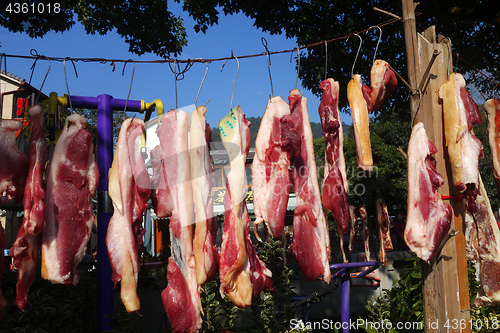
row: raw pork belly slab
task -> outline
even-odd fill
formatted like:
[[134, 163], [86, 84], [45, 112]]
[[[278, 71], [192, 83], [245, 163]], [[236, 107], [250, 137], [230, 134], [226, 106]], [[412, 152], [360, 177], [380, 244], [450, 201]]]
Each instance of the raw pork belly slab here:
[[[3, 295], [2, 289], [0, 287], [0, 321], [2, 317], [3, 310], [7, 305], [8, 304], [6, 300]], [[5, 235], [4, 230], [2, 225], [0, 223], [0, 247], [6, 248], [5, 247]], [[4, 256], [2, 253], [1, 257], [0, 268], [0, 273], [3, 273], [4, 267]]]
[[484, 103], [484, 108], [487, 114], [488, 120], [488, 137], [492, 155], [492, 161], [495, 181], [500, 194], [500, 100], [496, 99], [490, 99]]
[[427, 263], [435, 256], [441, 242], [449, 230], [452, 217], [452, 210], [450, 206], [442, 201], [439, 189], [444, 183], [444, 179], [436, 170], [436, 161], [431, 155], [436, 153], [437, 149], [432, 142], [428, 139], [423, 123], [418, 123], [413, 128], [408, 148], [408, 195], [407, 224], [405, 230], [404, 236], [406, 243], [409, 247], [416, 255]]
[[190, 133], [190, 156], [193, 200], [195, 209], [195, 231], [193, 248], [196, 267], [197, 283], [200, 285], [214, 278], [217, 271], [219, 258], [217, 249], [215, 243], [217, 232], [214, 219], [213, 206], [213, 201], [211, 195], [211, 190], [213, 179], [214, 166], [209, 147], [211, 136], [211, 129], [206, 121], [205, 114], [207, 111], [206, 107], [200, 106], [191, 114]]
[[227, 190], [224, 200], [224, 206], [225, 212], [219, 270], [221, 283], [220, 292], [222, 296], [227, 295], [235, 305], [243, 308], [251, 305], [252, 299], [258, 295], [264, 288], [270, 289], [272, 285], [271, 273], [257, 256], [252, 244], [249, 233], [250, 221], [245, 200], [245, 163], [250, 147], [250, 124], [239, 106], [232, 109], [230, 113], [219, 122], [220, 135], [230, 161], [230, 171], [227, 176], [226, 185]]
[[377, 217], [377, 221], [379, 230], [380, 248], [380, 261], [383, 266], [387, 266], [388, 262], [387, 256], [386, 254], [387, 250], [392, 250], [393, 247], [390, 235], [389, 224], [389, 217], [387, 207], [381, 198], [377, 198], [376, 201]]
[[23, 206], [24, 210], [23, 222], [18, 232], [16, 240], [11, 249], [11, 254], [13, 258], [14, 264], [18, 272], [18, 280], [16, 288], [16, 305], [22, 310], [26, 309], [28, 294], [28, 290], [34, 279], [38, 268], [40, 245], [40, 233], [44, 225], [45, 215], [45, 192], [43, 186], [43, 177], [47, 156], [47, 146], [45, 134], [43, 128], [43, 114], [42, 109], [38, 104], [29, 110], [30, 116], [31, 132], [29, 144], [29, 169], [24, 194]]
[[318, 110], [324, 134], [325, 142], [325, 163], [324, 176], [322, 190], [322, 198], [323, 206], [332, 212], [336, 222], [340, 238], [340, 246], [342, 251], [344, 262], [347, 262], [343, 245], [343, 235], [346, 233], [349, 226], [349, 206], [347, 200], [348, 181], [346, 176], [345, 163], [343, 151], [343, 131], [338, 108], [339, 84], [332, 79], [328, 79], [321, 82], [319, 87], [323, 92], [321, 102]]
[[95, 196], [98, 187], [99, 173], [93, 154], [92, 135], [84, 128], [87, 122], [85, 118], [77, 114], [73, 114], [66, 118], [65, 124], [61, 134], [55, 146], [46, 182], [45, 215], [45, 224], [42, 235], [42, 263], [41, 272], [43, 278], [53, 283], [68, 284], [76, 284], [79, 279], [78, 265], [85, 252], [95, 218], [93, 211], [91, 198]]
[[5, 194], [7, 200], [14, 200], [19, 203], [23, 200], [23, 196], [25, 184], [28, 172], [28, 167], [29, 163], [26, 155], [20, 152], [16, 145], [15, 132], [21, 129], [23, 125], [21, 121], [13, 120], [0, 119], [0, 142], [2, 143], [0, 146], [0, 197]]
[[188, 112], [171, 110], [164, 115], [156, 132], [159, 138], [160, 145], [158, 147], [161, 163], [164, 167], [161, 171], [169, 190], [168, 192], [171, 198], [170, 235], [172, 257], [169, 258], [167, 269], [167, 278], [168, 284], [161, 296], [166, 313], [172, 325], [173, 332], [195, 332], [201, 327], [202, 321], [201, 314], [202, 310], [197, 281], [196, 266], [193, 249], [194, 209], [190, 160], [189, 151], [189, 138], [188, 133], [190, 116]]
[[359, 208], [359, 210], [360, 218], [362, 222], [363, 232], [363, 238], [365, 254], [365, 259], [368, 261], [372, 260], [371, 259], [371, 255], [369, 247], [369, 232], [367, 220], [368, 220], [366, 208], [363, 204]]
[[330, 258], [330, 245], [328, 225], [321, 201], [321, 197], [319, 189], [314, 156], [312, 135], [307, 106], [307, 98], [301, 97], [299, 90], [295, 89], [290, 92], [288, 99], [294, 125], [301, 138], [301, 144], [300, 155], [294, 158], [292, 167], [293, 183], [297, 201], [297, 206], [294, 211], [293, 232], [293, 254], [303, 275], [309, 280], [316, 280], [321, 276], [329, 284], [331, 275], [329, 264]]
[[141, 139], [144, 129], [144, 122], [139, 119], [126, 119], [121, 127], [112, 165], [108, 175], [109, 181], [109, 194], [113, 204], [114, 211], [108, 225], [106, 241], [112, 272], [112, 279], [115, 286], [121, 280], [120, 293], [123, 304], [128, 312], [137, 312], [140, 308], [140, 301], [137, 295], [137, 280], [140, 267], [140, 254], [142, 253], [144, 229], [142, 225], [143, 219], [143, 214], [147, 207], [151, 189], [150, 180], [141, 153]]
[[252, 176], [253, 202], [256, 219], [254, 224], [265, 223], [272, 237], [278, 238], [282, 236], [285, 224], [285, 218], [292, 182], [290, 170], [291, 160], [300, 150], [300, 137], [295, 130], [288, 105], [279, 95], [269, 99], [256, 139], [256, 150], [252, 166]]
[[386, 97], [391, 97], [391, 93], [396, 89], [397, 85], [397, 79], [394, 72], [389, 68], [389, 64], [385, 61], [377, 58], [372, 66], [370, 74], [371, 78], [371, 97], [372, 111], [378, 111]]
[[465, 233], [467, 258], [475, 263], [476, 269], [476, 274], [480, 280], [478, 294], [474, 302], [474, 306], [478, 306], [496, 304], [500, 304], [500, 233], [498, 225], [494, 216], [488, 196], [481, 179], [479, 179], [479, 189], [476, 201], [477, 206], [476, 213], [471, 213], [468, 209], [465, 214], [465, 220], [466, 228]]

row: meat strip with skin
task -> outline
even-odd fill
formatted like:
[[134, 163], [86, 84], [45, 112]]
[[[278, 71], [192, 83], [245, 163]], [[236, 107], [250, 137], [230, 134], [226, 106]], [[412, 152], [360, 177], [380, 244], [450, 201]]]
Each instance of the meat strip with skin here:
[[256, 138], [256, 150], [252, 166], [252, 187], [254, 195], [253, 203], [256, 219], [254, 224], [265, 223], [272, 237], [279, 238], [283, 235], [285, 224], [285, 218], [292, 182], [290, 169], [291, 161], [300, 149], [300, 137], [296, 131], [291, 117], [288, 104], [278, 95], [269, 100]]
[[484, 108], [487, 114], [488, 120], [488, 137], [492, 155], [492, 162], [494, 174], [494, 178], [498, 189], [500, 194], [500, 100], [496, 99], [490, 99], [484, 103]]
[[394, 72], [390, 68], [389, 64], [385, 60], [377, 59], [372, 66], [370, 74], [371, 80], [371, 96], [372, 112], [379, 110], [386, 97], [391, 97], [391, 93], [396, 89], [397, 85], [397, 79]]
[[452, 210], [450, 205], [446, 204], [442, 201], [439, 189], [444, 183], [444, 179], [436, 170], [436, 162], [432, 155], [436, 153], [437, 149], [432, 142], [428, 139], [423, 123], [418, 123], [413, 128], [408, 148], [408, 194], [407, 215], [408, 217], [404, 235], [405, 241], [411, 250], [420, 258], [428, 263], [431, 259], [437, 255], [437, 251], [441, 242], [445, 237], [449, 231], [452, 217]]
[[106, 237], [106, 243], [112, 271], [112, 279], [115, 286], [120, 280], [120, 295], [127, 312], [137, 312], [140, 308], [140, 301], [137, 294], [137, 281], [140, 268], [140, 256], [142, 252], [144, 229], [142, 225], [144, 213], [147, 207], [151, 189], [150, 179], [140, 152], [141, 148], [141, 139], [144, 129], [144, 122], [139, 119], [126, 119], [122, 124], [112, 165], [109, 174], [109, 194], [113, 204], [114, 212], [109, 222]]
[[219, 258], [215, 243], [217, 232], [214, 219], [213, 207], [213, 203], [211, 195], [211, 190], [214, 167], [213, 161], [210, 152], [209, 145], [212, 132], [210, 127], [206, 122], [205, 115], [207, 111], [205, 106], [200, 106], [191, 114], [190, 131], [190, 162], [191, 168], [193, 200], [195, 211], [195, 228], [193, 249], [196, 266], [197, 283], [201, 285], [215, 277], [217, 271]]
[[309, 280], [315, 280], [322, 276], [325, 282], [330, 283], [331, 274], [329, 265], [330, 257], [330, 244], [328, 226], [325, 214], [323, 210], [317, 177], [314, 155], [311, 130], [307, 106], [307, 98], [301, 97], [299, 90], [295, 89], [290, 92], [288, 99], [294, 125], [301, 138], [300, 155], [294, 158], [292, 168], [293, 184], [297, 202], [297, 206], [294, 211], [293, 230], [293, 254], [304, 277]]
[[24, 194], [23, 206], [24, 210], [23, 222], [18, 232], [16, 240], [11, 249], [11, 255], [13, 259], [13, 266], [15, 266], [18, 272], [18, 281], [16, 287], [16, 304], [20, 309], [24, 311], [27, 305], [28, 293], [29, 288], [36, 276], [38, 267], [41, 236], [39, 235], [43, 228], [45, 217], [45, 191], [43, 187], [43, 177], [47, 156], [47, 146], [45, 134], [43, 128], [43, 112], [41, 106], [37, 105], [29, 109], [31, 129], [29, 145], [29, 169]]
[[66, 118], [65, 124], [55, 146], [47, 178], [45, 196], [45, 224], [42, 235], [42, 262], [41, 273], [43, 278], [53, 283], [66, 284], [78, 284], [80, 274], [77, 267], [85, 252], [95, 218], [91, 198], [96, 195], [99, 179], [99, 173], [97, 165], [94, 159], [92, 139], [91, 133], [84, 128], [88, 120], [77, 114], [72, 114]]
[[340, 240], [340, 245], [343, 256], [343, 261], [347, 262], [343, 244], [343, 235], [346, 233], [349, 226], [349, 206], [347, 200], [347, 192], [348, 184], [346, 174], [343, 150], [343, 131], [338, 108], [339, 84], [331, 78], [320, 82], [320, 88], [323, 92], [321, 102], [318, 110], [320, 117], [325, 140], [325, 164], [324, 177], [322, 187], [322, 201], [325, 208], [331, 211], [336, 222]]
[[162, 292], [161, 297], [168, 318], [172, 326], [173, 332], [193, 333], [198, 331], [202, 325], [200, 292], [197, 280], [195, 259], [193, 252], [194, 209], [189, 149], [189, 138], [188, 133], [190, 116], [188, 112], [171, 110], [164, 115], [160, 125], [157, 129], [160, 145], [155, 148], [158, 152], [161, 167], [154, 169], [161, 172], [161, 177], [165, 179], [165, 183], [169, 190], [168, 192], [171, 197], [170, 235], [171, 249], [172, 254], [168, 261], [167, 272], [168, 285]]
[[220, 292], [223, 297], [227, 294], [233, 303], [239, 307], [243, 308], [251, 305], [253, 299], [265, 288], [272, 290], [271, 272], [258, 257], [253, 247], [249, 234], [250, 222], [244, 194], [245, 188], [245, 163], [250, 147], [250, 133], [249, 128], [250, 124], [239, 106], [232, 109], [229, 114], [219, 122], [220, 135], [230, 161], [230, 171], [227, 176], [226, 185], [227, 190], [224, 200], [225, 213], [224, 217], [223, 238], [220, 257], [219, 274], [221, 282]]

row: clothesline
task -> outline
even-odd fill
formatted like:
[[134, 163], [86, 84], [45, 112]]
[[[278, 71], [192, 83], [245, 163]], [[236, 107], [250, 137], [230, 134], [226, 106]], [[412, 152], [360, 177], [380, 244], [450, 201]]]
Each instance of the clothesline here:
[[[14, 58], [18, 58], [38, 60], [46, 60], [63, 62], [64, 61], [79, 62], [77, 61], [86, 62], [110, 63], [113, 65], [116, 63], [127, 63], [132, 62], [137, 64], [142, 63], [183, 63], [187, 64], [200, 63], [208, 63], [227, 60], [236, 58], [232, 53], [229, 57], [225, 57], [206, 59], [201, 58], [189, 59], [169, 59], [147, 60], [120, 59], [98, 58], [82, 58], [60, 57], [51, 57], [43, 55], [39, 55], [35, 49], [31, 56], [25, 55], [16, 55], [0, 53], [0, 59], [4, 56], [4, 63], [7, 57]], [[358, 32], [354, 32], [348, 35], [327, 40], [317, 42], [302, 46], [298, 46], [292, 49], [276, 51], [269, 51], [266, 44], [266, 51], [261, 53], [255, 54], [237, 56], [238, 59], [252, 58], [254, 57], [267, 56], [275, 54], [289, 53], [302, 50], [329, 43], [347, 39], [357, 34], [365, 33], [383, 26], [389, 25], [401, 20], [401, 18], [394, 18]]]

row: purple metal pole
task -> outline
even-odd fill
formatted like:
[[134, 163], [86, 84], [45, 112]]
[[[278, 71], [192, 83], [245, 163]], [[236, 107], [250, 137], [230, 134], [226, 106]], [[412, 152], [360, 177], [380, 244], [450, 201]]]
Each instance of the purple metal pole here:
[[97, 331], [101, 333], [107, 330], [113, 330], [112, 326], [108, 325], [109, 318], [105, 315], [114, 313], [114, 288], [111, 276], [111, 269], [105, 241], [108, 224], [113, 212], [112, 204], [108, 194], [108, 171], [111, 166], [113, 158], [113, 119], [112, 110], [110, 102], [112, 98], [110, 95], [98, 95], [99, 102], [97, 106], [97, 159], [100, 177], [99, 181], [98, 196], [98, 216], [97, 220], [98, 226], [97, 230], [98, 242], [97, 248], [98, 252], [98, 272], [97, 291], [98, 295], [97, 316]]
[[349, 333], [350, 309], [350, 279], [351, 279], [349, 270], [342, 276], [341, 299], [341, 311], [342, 333]]

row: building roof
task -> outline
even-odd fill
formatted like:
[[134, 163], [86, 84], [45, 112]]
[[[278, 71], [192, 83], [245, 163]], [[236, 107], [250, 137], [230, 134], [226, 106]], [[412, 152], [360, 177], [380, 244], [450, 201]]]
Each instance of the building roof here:
[[22, 78], [6, 71], [7, 70], [0, 70], [0, 74], [9, 78], [13, 80], [19, 82], [17, 83], [21, 84], [26, 81]]

